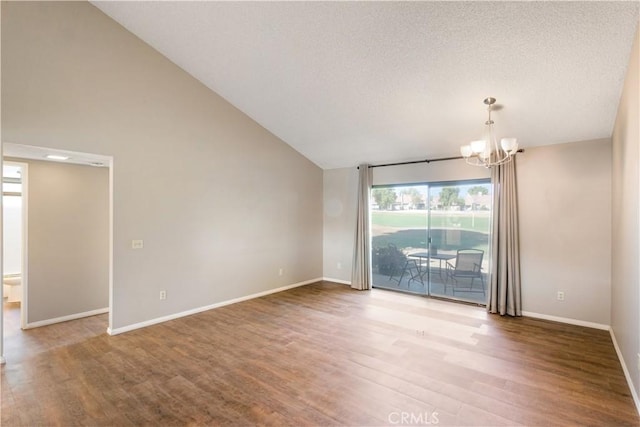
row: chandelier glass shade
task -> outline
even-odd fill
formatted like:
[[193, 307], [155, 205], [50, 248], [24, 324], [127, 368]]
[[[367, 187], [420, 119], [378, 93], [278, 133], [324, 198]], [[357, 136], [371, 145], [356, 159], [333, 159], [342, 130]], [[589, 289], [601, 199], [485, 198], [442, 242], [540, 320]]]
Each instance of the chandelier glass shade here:
[[499, 145], [495, 135], [494, 126], [494, 122], [491, 117], [492, 106], [497, 102], [495, 98], [489, 97], [483, 101], [487, 105], [488, 115], [488, 119], [485, 123], [482, 139], [476, 140], [460, 147], [461, 154], [467, 163], [476, 166], [491, 167], [509, 162], [518, 150], [518, 143], [516, 138], [502, 138]]

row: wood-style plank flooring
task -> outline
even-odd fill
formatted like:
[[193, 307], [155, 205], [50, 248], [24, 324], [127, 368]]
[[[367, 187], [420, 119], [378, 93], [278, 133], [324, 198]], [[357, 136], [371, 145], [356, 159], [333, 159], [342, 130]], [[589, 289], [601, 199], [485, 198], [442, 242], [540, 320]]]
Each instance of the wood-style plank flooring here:
[[2, 369], [2, 426], [81, 425], [85, 426], [170, 425], [318, 425], [497, 425], [557, 426], [578, 425], [640, 425], [639, 419], [608, 332], [527, 318], [501, 318], [474, 307], [380, 290], [357, 292], [345, 286], [323, 282], [228, 306], [116, 336], [106, 335], [106, 314], [26, 331], [6, 332], [5, 356], [9, 362]]

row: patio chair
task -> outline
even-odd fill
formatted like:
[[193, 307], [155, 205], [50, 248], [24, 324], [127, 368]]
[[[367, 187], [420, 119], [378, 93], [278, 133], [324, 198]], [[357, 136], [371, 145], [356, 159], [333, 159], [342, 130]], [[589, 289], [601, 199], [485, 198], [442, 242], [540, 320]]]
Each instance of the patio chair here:
[[[482, 262], [484, 251], [475, 249], [461, 249], [457, 251], [454, 265], [449, 261], [446, 262], [446, 271], [445, 294], [449, 284], [452, 287], [453, 295], [455, 295], [456, 290], [464, 292], [481, 292], [484, 296], [485, 290], [484, 277], [482, 271]], [[481, 289], [473, 289], [475, 279], [479, 279], [481, 283]], [[465, 282], [468, 282], [468, 286], [465, 286]]]
[[398, 281], [398, 287], [401, 284], [403, 277], [408, 276], [407, 286], [409, 286], [410, 282], [413, 281], [419, 282], [423, 287], [425, 285], [423, 276], [425, 272], [423, 271], [421, 266], [418, 260], [410, 258], [406, 258], [406, 259], [402, 273]]

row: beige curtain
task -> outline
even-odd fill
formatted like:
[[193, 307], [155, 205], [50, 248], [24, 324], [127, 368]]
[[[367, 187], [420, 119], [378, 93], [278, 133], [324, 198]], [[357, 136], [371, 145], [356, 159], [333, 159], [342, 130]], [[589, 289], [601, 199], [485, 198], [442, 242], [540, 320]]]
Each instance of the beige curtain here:
[[514, 157], [509, 163], [492, 167], [491, 176], [494, 190], [492, 236], [491, 259], [491, 279], [487, 305], [487, 311], [503, 315], [522, 316], [519, 241], [516, 181], [516, 161]]
[[357, 205], [357, 218], [356, 229], [351, 285], [352, 289], [365, 290], [371, 289], [371, 260], [370, 239], [369, 198], [372, 182], [372, 174], [371, 169], [368, 164], [359, 165], [359, 175]]

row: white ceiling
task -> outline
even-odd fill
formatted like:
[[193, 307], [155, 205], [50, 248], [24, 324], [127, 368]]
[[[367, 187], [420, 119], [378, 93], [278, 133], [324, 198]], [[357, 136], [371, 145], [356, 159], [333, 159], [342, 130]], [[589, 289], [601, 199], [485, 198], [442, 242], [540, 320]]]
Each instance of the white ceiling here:
[[494, 96], [502, 108], [494, 114], [498, 137], [514, 136], [526, 147], [610, 137], [639, 15], [639, 2], [179, 2], [93, 2], [97, 7], [322, 168], [348, 167], [363, 162], [377, 163], [458, 155], [458, 146], [480, 136], [486, 116], [483, 98]]

